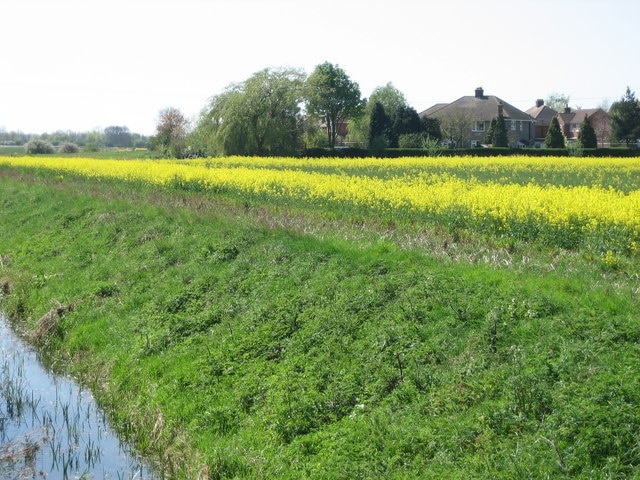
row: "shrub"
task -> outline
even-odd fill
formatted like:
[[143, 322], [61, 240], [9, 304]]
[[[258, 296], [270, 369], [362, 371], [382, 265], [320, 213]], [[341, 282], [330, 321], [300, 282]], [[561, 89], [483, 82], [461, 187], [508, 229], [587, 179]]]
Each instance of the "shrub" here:
[[89, 142], [91, 143], [87, 143], [84, 150], [87, 152], [98, 152], [100, 149], [99, 145], [93, 142]]
[[427, 137], [426, 134], [418, 133], [401, 134], [398, 142], [399, 148], [422, 148], [425, 141]]
[[372, 137], [369, 143], [369, 149], [372, 153], [377, 155], [381, 155], [387, 147], [387, 141], [383, 134], [378, 136]]
[[63, 153], [70, 154], [74, 154], [79, 152], [79, 148], [76, 144], [69, 142], [65, 142], [60, 148], [60, 152]]
[[54, 153], [54, 146], [44, 140], [30, 140], [26, 145], [26, 150], [28, 154], [50, 154]]

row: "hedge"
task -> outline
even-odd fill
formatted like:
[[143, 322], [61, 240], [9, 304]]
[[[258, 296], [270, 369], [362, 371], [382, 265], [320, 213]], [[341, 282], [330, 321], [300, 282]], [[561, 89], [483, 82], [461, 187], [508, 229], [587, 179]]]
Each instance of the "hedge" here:
[[[303, 151], [300, 156], [307, 158], [356, 158], [375, 157], [390, 158], [420, 156], [429, 156], [429, 151], [424, 149], [408, 148], [391, 148], [375, 152], [362, 148], [339, 148], [335, 149], [323, 148], [311, 148]], [[560, 149], [538, 148], [477, 148], [462, 148], [452, 149], [444, 148], [437, 153], [441, 156], [498, 156], [521, 155], [541, 157], [546, 156], [570, 156], [572, 150], [564, 148]], [[629, 157], [638, 156], [638, 150], [629, 148], [599, 148], [595, 149], [580, 149], [581, 156], [588, 157]]]

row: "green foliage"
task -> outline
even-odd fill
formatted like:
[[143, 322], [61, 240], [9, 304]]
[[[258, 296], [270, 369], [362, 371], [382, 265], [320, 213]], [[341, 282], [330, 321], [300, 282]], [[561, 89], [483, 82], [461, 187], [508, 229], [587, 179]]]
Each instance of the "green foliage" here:
[[399, 90], [390, 82], [385, 85], [378, 87], [371, 93], [367, 105], [367, 110], [372, 110], [376, 103], [380, 103], [389, 117], [394, 117], [398, 111], [408, 106], [407, 101], [403, 93]]
[[431, 137], [427, 135], [427, 137], [423, 140], [423, 144], [420, 146], [426, 151], [426, 155], [430, 157], [437, 157], [442, 155], [444, 149], [440, 142], [438, 138]]
[[[463, 229], [447, 231], [427, 246], [410, 248], [404, 242], [406, 231], [398, 230], [397, 245], [390, 230], [361, 212], [339, 211], [341, 221], [331, 229], [316, 208], [260, 205], [255, 211], [248, 200], [213, 196], [191, 189], [164, 191], [114, 182], [71, 179], [55, 184], [41, 172], [28, 177], [5, 168], [0, 176], [0, 221], [8, 234], [0, 237], [0, 277], [12, 286], [1, 307], [26, 331], [34, 331], [38, 319], [54, 302], [77, 304], [64, 318], [47, 358], [92, 387], [118, 427], [136, 439], [144, 453], [166, 460], [174, 478], [388, 478], [635, 478], [640, 460], [640, 373], [638, 365], [637, 273], [639, 257], [606, 251], [599, 255], [497, 237], [481, 237]], [[420, 222], [421, 242], [437, 235]], [[560, 181], [576, 181], [574, 171]]]
[[377, 139], [381, 137], [384, 139], [384, 136], [389, 128], [390, 120], [385, 111], [384, 107], [381, 102], [376, 102], [373, 106], [370, 117], [369, 131], [370, 147], [371, 149], [374, 143], [379, 143]]
[[588, 115], [586, 115], [580, 127], [578, 135], [578, 140], [582, 148], [597, 148], [597, 143], [598, 143], [595, 131], [589, 120]]
[[424, 156], [438, 156], [442, 154], [443, 148], [438, 139], [430, 136], [426, 133], [422, 132], [423, 133], [412, 133], [400, 135], [399, 140], [399, 149], [395, 152], [410, 151], [410, 149], [414, 149], [409, 156], [415, 153], [417, 150], [422, 151]]
[[357, 83], [353, 82], [341, 67], [327, 62], [318, 65], [306, 81], [305, 88], [305, 95], [307, 103], [307, 110], [310, 114], [319, 117], [325, 124], [330, 148], [335, 146], [339, 125], [350, 118], [359, 116], [364, 108], [364, 102], [360, 95], [360, 89]]
[[429, 138], [426, 134], [420, 133], [410, 133], [406, 134], [399, 135], [398, 144], [399, 148], [423, 148], [425, 144]]
[[484, 143], [490, 146], [493, 142], [495, 129], [496, 129], [497, 118], [493, 118], [490, 123], [489, 127], [486, 132], [485, 134]]
[[425, 116], [420, 119], [423, 127], [423, 132], [430, 138], [439, 141], [442, 139], [442, 134], [439, 119], [427, 117]]
[[545, 99], [544, 104], [558, 113], [562, 113], [565, 108], [569, 107], [570, 96], [560, 93], [556, 93], [552, 93]]
[[74, 154], [79, 152], [79, 148], [76, 144], [68, 142], [66, 142], [60, 146], [60, 153], [70, 154]]
[[133, 147], [133, 137], [127, 126], [111, 126], [104, 129], [105, 142], [107, 147], [129, 148]]
[[493, 131], [492, 142], [491, 142], [493, 147], [500, 148], [508, 147], [508, 138], [506, 125], [505, 120], [503, 115], [498, 115]]
[[[300, 104], [302, 100], [302, 90], [305, 76], [299, 71], [290, 69], [266, 69], [256, 73], [244, 82], [229, 86], [225, 92], [213, 98], [207, 108], [203, 111], [191, 140], [196, 149], [204, 152], [209, 155], [279, 155], [294, 154], [300, 146], [304, 126], [300, 114]], [[312, 129], [306, 124], [308, 136], [313, 137]]]
[[577, 141], [567, 142], [566, 149], [569, 157], [570, 156], [576, 157], [580, 157], [584, 156], [584, 149], [580, 141], [579, 140]]
[[55, 150], [52, 144], [43, 140], [35, 139], [28, 142], [25, 147], [27, 154], [52, 154]]
[[[369, 97], [361, 115], [357, 115], [349, 119], [348, 139], [351, 143], [355, 142], [361, 146], [368, 146], [372, 138], [369, 131], [373, 110], [377, 102], [381, 104], [388, 118], [392, 118], [398, 108], [407, 105], [406, 99], [400, 91], [390, 82], [383, 86], [376, 87]], [[381, 133], [376, 133], [375, 137]]]
[[564, 148], [565, 144], [565, 140], [560, 127], [558, 119], [554, 116], [550, 123], [550, 125], [545, 138], [545, 148]]
[[389, 142], [389, 146], [393, 148], [397, 148], [400, 135], [421, 133], [423, 129], [423, 126], [416, 110], [409, 106], [405, 106], [398, 109], [390, 120], [392, 120], [387, 134]]
[[[8, 132], [0, 130], [0, 144], [6, 147], [13, 146], [23, 146], [32, 140], [40, 140], [49, 143], [54, 146], [62, 146], [67, 143], [71, 143], [88, 150], [93, 151], [98, 151], [105, 146], [105, 134], [101, 131], [78, 132], [68, 131], [56, 131], [52, 133], [34, 134], [26, 134], [22, 132]], [[129, 147], [143, 148], [147, 147], [147, 137], [136, 133], [128, 133], [132, 143]]]
[[369, 142], [369, 146], [368, 150], [370, 154], [378, 156], [383, 155], [388, 145], [386, 137], [383, 135], [378, 135], [371, 138]]
[[186, 139], [189, 127], [189, 121], [176, 107], [169, 107], [162, 110], [159, 115], [159, 120], [156, 129], [156, 134], [150, 142], [151, 148], [159, 151], [161, 155], [177, 158], [182, 158], [187, 154], [186, 143]]
[[625, 95], [618, 101], [613, 103], [609, 111], [614, 138], [619, 141], [623, 141], [628, 145], [637, 142], [640, 138], [640, 107], [634, 93], [628, 86]]
[[[370, 118], [370, 122], [374, 122], [374, 115], [380, 115], [380, 106], [387, 117], [383, 120], [385, 127], [382, 131], [378, 128], [374, 134], [370, 133], [369, 138], [373, 138], [380, 135], [385, 135], [387, 146], [396, 149], [399, 145], [399, 139], [401, 135], [417, 133], [421, 133], [424, 129], [423, 125], [417, 111], [408, 105], [405, 96], [394, 86], [389, 82], [384, 86], [376, 88], [370, 97], [365, 110], [365, 114]], [[380, 123], [380, 119], [375, 119], [376, 123]]]

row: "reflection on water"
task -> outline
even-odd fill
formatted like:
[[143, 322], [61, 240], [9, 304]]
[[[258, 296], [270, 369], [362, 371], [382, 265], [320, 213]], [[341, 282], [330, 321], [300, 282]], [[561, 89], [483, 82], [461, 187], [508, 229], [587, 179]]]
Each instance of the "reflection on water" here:
[[42, 367], [35, 352], [12, 333], [4, 318], [0, 314], [0, 478], [4, 480], [33, 479], [62, 480], [79, 479], [156, 480], [161, 478], [155, 474], [118, 439], [110, 428], [89, 391], [78, 386], [69, 378], [53, 374]]

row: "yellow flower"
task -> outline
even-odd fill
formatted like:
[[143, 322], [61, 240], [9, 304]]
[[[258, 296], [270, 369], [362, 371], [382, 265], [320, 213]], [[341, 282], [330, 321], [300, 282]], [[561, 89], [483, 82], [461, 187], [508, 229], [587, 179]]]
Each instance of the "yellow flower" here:
[[509, 157], [418, 157], [391, 159], [322, 159], [235, 157], [184, 160], [99, 160], [84, 158], [0, 157], [0, 164], [20, 167], [52, 169], [62, 176], [69, 173], [91, 177], [105, 177], [163, 185], [194, 185], [213, 191], [244, 192], [261, 198], [312, 202], [325, 208], [362, 207], [387, 214], [406, 217], [425, 215], [447, 221], [452, 213], [471, 222], [492, 222], [497, 232], [507, 232], [525, 223], [532, 223], [568, 232], [605, 232], [612, 229], [628, 232], [630, 251], [637, 252], [636, 240], [640, 229], [640, 170], [640, 158], [606, 159], [513, 156]]

